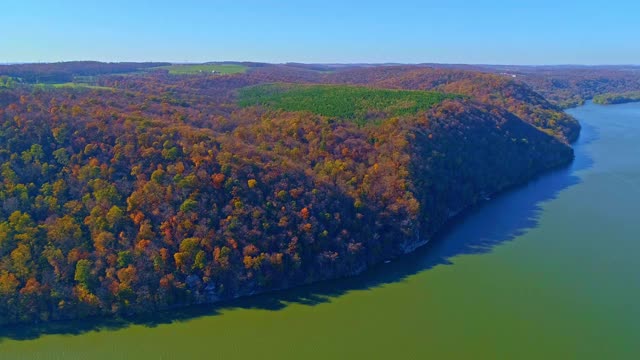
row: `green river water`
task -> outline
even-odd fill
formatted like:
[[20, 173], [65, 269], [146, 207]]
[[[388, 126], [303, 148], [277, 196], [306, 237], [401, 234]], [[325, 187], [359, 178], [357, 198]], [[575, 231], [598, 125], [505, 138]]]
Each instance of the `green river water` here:
[[357, 278], [339, 280], [234, 302], [225, 305], [192, 309], [130, 322], [110, 320], [62, 323], [0, 330], [0, 359], [385, 359], [640, 359], [640, 104], [604, 106], [588, 105], [568, 111], [584, 125], [580, 140], [575, 144], [576, 160], [570, 167], [550, 173], [492, 200], [463, 217], [441, 237], [415, 253], [376, 268]]

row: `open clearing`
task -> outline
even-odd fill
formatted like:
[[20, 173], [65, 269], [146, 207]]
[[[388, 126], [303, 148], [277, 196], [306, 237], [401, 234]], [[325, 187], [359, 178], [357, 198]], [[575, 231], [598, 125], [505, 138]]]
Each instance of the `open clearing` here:
[[275, 110], [294, 111], [306, 111], [325, 116], [351, 120], [361, 123], [371, 119], [378, 119], [391, 116], [411, 115], [428, 109], [446, 99], [458, 97], [456, 95], [427, 91], [399, 90], [372, 88], [362, 86], [328, 85], [272, 84], [248, 87], [241, 90], [239, 96], [239, 105], [245, 107], [259, 105]]
[[154, 69], [167, 69], [171, 75], [189, 75], [216, 72], [225, 75], [230, 74], [243, 73], [247, 70], [246, 66], [234, 64], [173, 64], [175, 65], [160, 67]]

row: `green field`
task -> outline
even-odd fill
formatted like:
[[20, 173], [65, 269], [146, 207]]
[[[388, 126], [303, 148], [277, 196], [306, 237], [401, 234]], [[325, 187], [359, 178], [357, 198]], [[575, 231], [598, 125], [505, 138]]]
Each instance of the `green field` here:
[[51, 85], [55, 88], [84, 88], [88, 89], [107, 90], [113, 90], [113, 88], [109, 87], [92, 85], [81, 83], [69, 82], [71, 83], [64, 83]]
[[241, 65], [233, 64], [197, 64], [181, 65], [175, 64], [175, 65], [160, 67], [154, 69], [164, 69], [168, 70], [170, 74], [175, 75], [186, 75], [206, 73], [211, 73], [214, 71], [221, 74], [229, 74], [244, 73], [247, 69], [247, 67]]
[[[31, 84], [34, 88], [41, 89], [56, 89], [65, 88], [84, 89], [107, 90], [113, 90], [113, 88], [101, 86], [91, 85], [92, 81], [92, 77], [82, 77], [86, 79], [79, 80], [75, 78], [73, 82], [59, 83], [45, 83]], [[13, 87], [17, 84], [21, 84], [20, 80], [17, 80], [11, 77], [0, 76], [0, 88], [9, 88]]]
[[249, 87], [240, 90], [238, 105], [242, 107], [260, 105], [272, 109], [288, 111], [308, 111], [320, 115], [352, 120], [360, 123], [370, 119], [379, 119], [384, 117], [408, 115], [427, 110], [445, 99], [459, 96], [437, 92], [383, 89], [358, 86], [333, 85], [269, 84]]
[[110, 87], [99, 86], [87, 84], [86, 83], [68, 82], [69, 83], [46, 84], [35, 84], [34, 87], [44, 89], [50, 88], [57, 89], [65, 88], [80, 89], [103, 90], [115, 90]]

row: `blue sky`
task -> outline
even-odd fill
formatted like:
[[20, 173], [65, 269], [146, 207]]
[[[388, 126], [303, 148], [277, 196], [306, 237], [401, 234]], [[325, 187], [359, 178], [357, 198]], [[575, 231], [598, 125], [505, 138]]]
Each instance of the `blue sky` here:
[[429, 0], [363, 1], [265, 1], [243, 0], [211, 1], [182, 0], [164, 1], [82, 0], [5, 0], [0, 8], [0, 63], [74, 60], [195, 62], [233, 60], [276, 62], [361, 62], [535, 64], [640, 64], [640, 1], [556, 1], [492, 1]]

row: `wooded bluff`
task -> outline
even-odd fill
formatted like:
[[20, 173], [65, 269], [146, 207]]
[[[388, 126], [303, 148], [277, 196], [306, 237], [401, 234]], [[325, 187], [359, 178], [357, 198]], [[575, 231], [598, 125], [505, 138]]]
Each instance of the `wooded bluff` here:
[[[578, 137], [580, 124], [522, 82], [507, 76], [475, 71], [411, 66], [326, 68], [307, 65], [233, 64], [246, 67], [245, 72], [228, 75], [201, 73], [172, 75], [165, 64], [114, 64], [76, 63], [3, 67], [0, 93], [0, 324], [57, 320], [100, 315], [127, 315], [215, 301], [360, 273], [372, 265], [399, 256], [430, 240], [450, 218], [490, 196], [574, 159], [569, 143]], [[65, 86], [50, 80], [61, 72]]]

